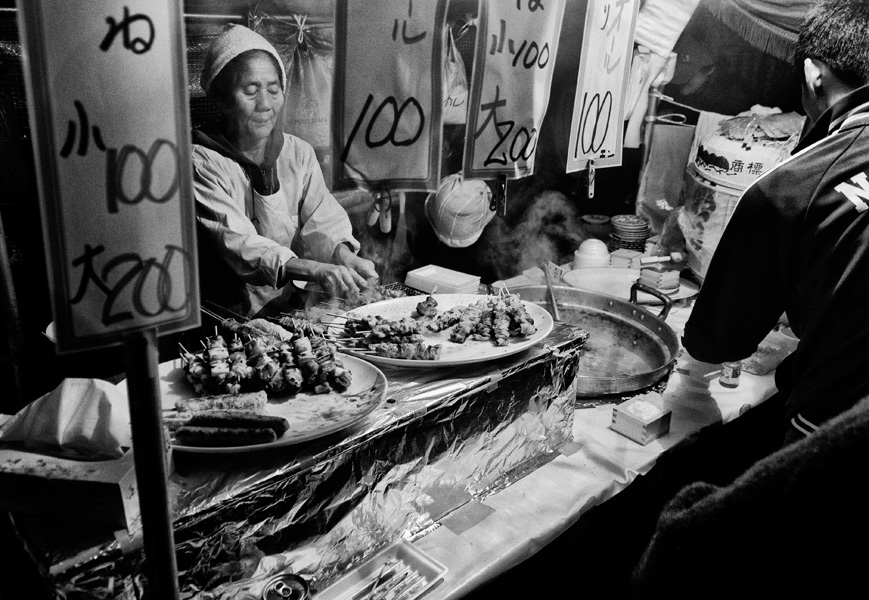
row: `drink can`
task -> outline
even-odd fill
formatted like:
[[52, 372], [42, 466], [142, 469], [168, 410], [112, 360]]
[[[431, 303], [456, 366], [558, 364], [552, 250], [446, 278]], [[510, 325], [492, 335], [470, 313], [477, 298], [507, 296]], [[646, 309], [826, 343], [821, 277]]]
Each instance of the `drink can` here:
[[264, 588], [261, 596], [262, 600], [310, 600], [309, 587], [307, 581], [301, 577], [294, 574], [287, 573], [275, 576], [268, 580]]
[[738, 362], [726, 362], [722, 363], [722, 368], [719, 383], [723, 386], [729, 388], [734, 388], [738, 387], [742, 368], [742, 363], [737, 361]]

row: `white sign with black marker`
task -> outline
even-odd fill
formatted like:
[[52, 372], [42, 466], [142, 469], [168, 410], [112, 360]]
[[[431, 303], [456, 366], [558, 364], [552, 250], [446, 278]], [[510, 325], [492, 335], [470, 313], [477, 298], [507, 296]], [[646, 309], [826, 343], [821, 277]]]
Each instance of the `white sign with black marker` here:
[[442, 98], [442, 75], [446, 6], [446, 0], [336, 0], [335, 86], [333, 96], [333, 145], [335, 157], [333, 179], [335, 187], [362, 187], [370, 189], [411, 190], [436, 190], [439, 176]]
[[502, 174], [514, 179], [532, 174], [541, 124], [546, 112], [565, 4], [563, 0], [516, 0], [512, 1], [481, 2], [464, 156], [464, 172], [467, 177], [489, 178]]
[[570, 133], [566, 173], [580, 171], [593, 163], [594, 168], [621, 166], [624, 120], [624, 100], [627, 90], [631, 64], [636, 20], [639, 4], [638, 0], [588, 0], [573, 114]]
[[19, 2], [30, 119], [33, 128], [57, 345], [60, 352], [120, 344], [125, 333], [155, 328], [162, 333], [186, 329], [199, 324], [194, 218], [189, 158], [189, 125], [184, 35], [178, 0], [151, 1], [133, 0], [86, 3], [57, 0]]

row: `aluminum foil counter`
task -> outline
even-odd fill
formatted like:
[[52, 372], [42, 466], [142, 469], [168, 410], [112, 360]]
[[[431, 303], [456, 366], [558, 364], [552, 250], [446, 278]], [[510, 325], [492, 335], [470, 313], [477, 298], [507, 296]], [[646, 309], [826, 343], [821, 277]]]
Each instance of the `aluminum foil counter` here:
[[[559, 322], [549, 336], [529, 350], [500, 360], [444, 369], [383, 369], [390, 385], [386, 401], [356, 428], [303, 445], [230, 455], [175, 453], [175, 471], [169, 476], [181, 597], [207, 599], [257, 599], [265, 582], [276, 573], [292, 572], [307, 578], [316, 593], [373, 553], [400, 538], [415, 539], [438, 525], [438, 520], [470, 501], [501, 489], [553, 458], [561, 445], [572, 439], [578, 360], [589, 333]], [[119, 534], [100, 543], [85, 542], [71, 532], [41, 531], [26, 526], [28, 546], [47, 572], [58, 597], [140, 598], [144, 585], [142, 541]]]

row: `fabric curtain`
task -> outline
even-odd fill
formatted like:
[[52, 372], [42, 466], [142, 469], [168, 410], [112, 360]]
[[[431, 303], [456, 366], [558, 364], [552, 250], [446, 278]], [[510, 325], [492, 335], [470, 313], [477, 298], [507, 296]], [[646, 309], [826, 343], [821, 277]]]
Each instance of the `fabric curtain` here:
[[791, 62], [800, 23], [813, 2], [809, 0], [703, 0], [701, 5], [730, 28], [742, 38], [760, 50], [784, 61]]

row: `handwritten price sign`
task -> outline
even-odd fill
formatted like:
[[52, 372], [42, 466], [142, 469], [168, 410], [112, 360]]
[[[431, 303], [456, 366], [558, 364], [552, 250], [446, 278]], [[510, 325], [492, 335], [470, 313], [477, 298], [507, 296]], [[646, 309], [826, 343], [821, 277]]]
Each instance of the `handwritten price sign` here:
[[436, 190], [439, 175], [443, 53], [446, 0], [336, 0], [336, 21], [335, 85], [333, 103], [334, 182], [336, 187], [387, 187], [393, 190]]
[[576, 93], [571, 129], [566, 172], [583, 170], [591, 159], [596, 167], [608, 167], [622, 165], [622, 138], [624, 123], [624, 100], [628, 85], [636, 19], [639, 0], [588, 0]]
[[483, 178], [502, 173], [515, 178], [532, 173], [540, 126], [546, 111], [564, 7], [564, 0], [499, 0], [481, 2], [476, 45], [476, 53], [464, 155], [464, 171], [467, 176]]
[[58, 349], [63, 352], [121, 343], [124, 333], [155, 328], [165, 333], [199, 325], [194, 222], [189, 156], [189, 126], [185, 48], [180, 0], [108, 0], [100, 2], [69, 2], [65, 0], [29, 0], [18, 4], [19, 28], [22, 32], [30, 117], [34, 127], [42, 212], [48, 255]]

